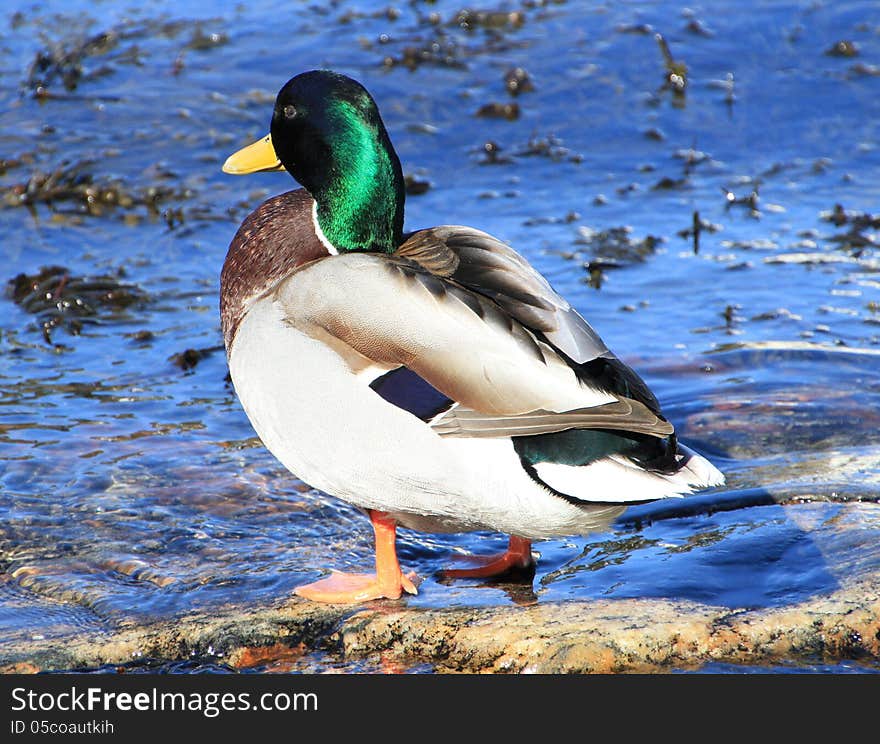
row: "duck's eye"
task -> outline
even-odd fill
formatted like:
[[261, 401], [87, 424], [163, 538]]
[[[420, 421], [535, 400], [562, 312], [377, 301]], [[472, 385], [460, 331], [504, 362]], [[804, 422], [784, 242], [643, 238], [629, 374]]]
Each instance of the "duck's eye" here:
[[290, 119], [294, 118], [297, 113], [297, 109], [292, 105], [286, 105], [283, 109], [283, 113], [285, 118]]

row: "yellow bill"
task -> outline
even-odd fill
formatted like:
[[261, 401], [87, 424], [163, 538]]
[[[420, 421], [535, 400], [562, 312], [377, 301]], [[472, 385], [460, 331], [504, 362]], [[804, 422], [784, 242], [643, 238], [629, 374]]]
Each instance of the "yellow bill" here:
[[276, 154], [271, 141], [271, 134], [266, 136], [230, 155], [222, 167], [222, 171], [228, 174], [241, 175], [257, 172], [274, 171], [281, 171], [285, 170]]

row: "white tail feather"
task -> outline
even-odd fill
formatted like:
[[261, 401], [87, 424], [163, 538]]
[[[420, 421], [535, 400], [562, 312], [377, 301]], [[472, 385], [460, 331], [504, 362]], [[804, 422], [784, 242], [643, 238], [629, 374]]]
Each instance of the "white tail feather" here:
[[573, 466], [547, 462], [537, 463], [534, 467], [539, 478], [554, 489], [584, 502], [602, 502], [621, 503], [646, 501], [670, 497], [680, 497], [702, 488], [723, 485], [724, 475], [706, 459], [687, 448], [679, 445], [680, 458], [687, 460], [678, 471], [672, 474], [665, 474], [649, 471], [628, 459], [620, 456], [610, 456], [584, 466]]

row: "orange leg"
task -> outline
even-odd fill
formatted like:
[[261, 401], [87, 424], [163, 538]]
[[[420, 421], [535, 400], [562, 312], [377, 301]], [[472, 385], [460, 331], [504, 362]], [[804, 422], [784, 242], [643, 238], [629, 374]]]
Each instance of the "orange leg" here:
[[481, 563], [477, 567], [466, 569], [450, 569], [444, 570], [443, 575], [448, 578], [485, 578], [499, 576], [511, 572], [528, 568], [533, 565], [534, 561], [531, 554], [531, 541], [511, 534], [507, 550], [503, 553], [485, 557], [471, 559]]
[[295, 588], [294, 593], [305, 598], [316, 601], [334, 603], [356, 603], [381, 598], [398, 599], [404, 591], [416, 595], [419, 581], [414, 573], [403, 575], [396, 554], [396, 522], [385, 512], [368, 510], [375, 535], [375, 552], [376, 574], [350, 574], [333, 571], [330, 577]]

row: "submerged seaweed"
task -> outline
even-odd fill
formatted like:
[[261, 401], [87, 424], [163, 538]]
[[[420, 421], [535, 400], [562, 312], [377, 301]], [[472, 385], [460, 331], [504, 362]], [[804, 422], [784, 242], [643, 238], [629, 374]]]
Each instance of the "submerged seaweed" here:
[[628, 226], [622, 226], [614, 227], [603, 230], [595, 230], [586, 226], [580, 226], [578, 230], [578, 235], [574, 242], [580, 246], [584, 246], [586, 251], [596, 260], [604, 260], [611, 265], [620, 265], [641, 262], [654, 253], [662, 238], [648, 235], [641, 239], [632, 238], [632, 228]]
[[19, 274], [7, 282], [7, 295], [25, 311], [37, 316], [44, 339], [48, 343], [52, 343], [52, 332], [60, 326], [73, 335], [79, 335], [86, 324], [93, 324], [106, 320], [118, 319], [131, 306], [141, 307], [150, 301], [148, 294], [136, 285], [122, 281], [122, 274], [85, 277], [72, 275], [68, 269], [60, 266], [43, 267], [37, 274]]
[[[141, 65], [144, 57], [150, 54], [149, 48], [137, 43], [161, 37], [175, 38], [185, 32], [190, 32], [180, 50], [180, 55], [187, 49], [203, 51], [226, 43], [229, 37], [223, 32], [204, 32], [205, 21], [148, 19], [143, 21], [126, 21], [98, 32], [90, 32], [82, 28], [83, 22], [79, 18], [71, 24], [66, 25], [58, 38], [53, 38], [41, 31], [43, 46], [36, 53], [28, 68], [22, 87], [41, 101], [59, 96], [53, 91], [60, 86], [69, 95], [85, 84], [116, 73], [120, 65]], [[86, 21], [87, 28], [94, 23]]]
[[840, 204], [836, 204], [833, 209], [820, 214], [820, 218], [839, 228], [847, 228], [846, 230], [835, 234], [826, 239], [841, 249], [847, 251], [856, 258], [862, 257], [866, 249], [880, 248], [880, 240], [874, 231], [880, 230], [880, 214], [847, 210]]

